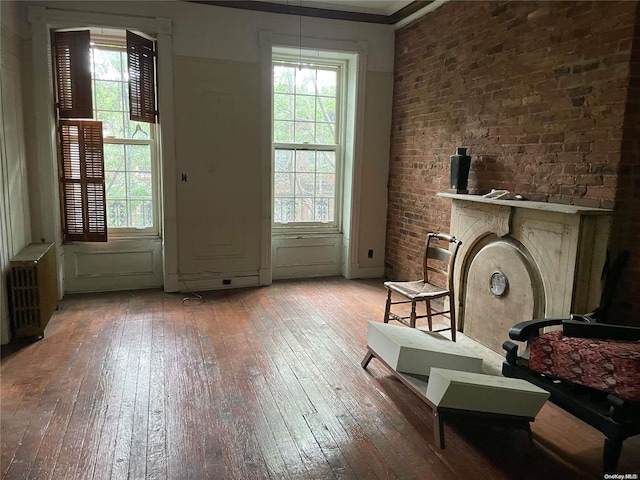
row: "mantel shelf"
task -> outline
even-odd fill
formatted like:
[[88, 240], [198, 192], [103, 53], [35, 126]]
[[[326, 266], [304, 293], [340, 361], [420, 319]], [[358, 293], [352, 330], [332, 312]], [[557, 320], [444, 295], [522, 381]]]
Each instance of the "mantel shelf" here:
[[523, 208], [574, 215], [610, 215], [613, 210], [599, 208], [578, 206], [574, 205], [552, 203], [523, 200], [512, 200], [485, 198], [481, 195], [459, 194], [444, 192], [436, 193], [437, 197], [449, 198], [455, 200], [481, 203], [506, 206], [510, 207]]

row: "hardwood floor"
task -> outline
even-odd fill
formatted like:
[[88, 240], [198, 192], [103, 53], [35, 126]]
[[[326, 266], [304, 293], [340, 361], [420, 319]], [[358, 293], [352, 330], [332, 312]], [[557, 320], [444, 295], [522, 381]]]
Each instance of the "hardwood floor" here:
[[[327, 479], [331, 478], [466, 479], [600, 478], [602, 435], [548, 403], [533, 424], [534, 446], [523, 432], [460, 424], [445, 426], [447, 446], [443, 451], [434, 447], [431, 411], [374, 359], [365, 371], [359, 365], [365, 352], [367, 320], [382, 320], [385, 293], [380, 281], [350, 281], [332, 278], [280, 282], [268, 287], [204, 293], [202, 303], [157, 290], [67, 296], [48, 325], [44, 339], [17, 349], [4, 347], [1, 368], [1, 469], [5, 479], [105, 479], [109, 478], [226, 479]], [[640, 473], [640, 438], [625, 441], [619, 471]]]

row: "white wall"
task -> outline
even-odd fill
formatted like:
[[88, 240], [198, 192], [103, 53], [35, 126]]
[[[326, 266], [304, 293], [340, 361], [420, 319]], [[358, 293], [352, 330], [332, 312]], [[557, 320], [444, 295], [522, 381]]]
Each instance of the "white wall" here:
[[[265, 220], [263, 207], [262, 138], [270, 133], [264, 131], [264, 107], [260, 94], [262, 88], [260, 33], [266, 31], [282, 35], [300, 35], [300, 18], [295, 16], [255, 12], [183, 2], [34, 2], [21, 2], [21, 7], [40, 5], [48, 8], [150, 17], [163, 17], [171, 20], [173, 52], [160, 51], [158, 56], [172, 55], [174, 66], [172, 93], [174, 102], [175, 166], [164, 167], [163, 176], [175, 193], [167, 198], [176, 204], [166, 205], [164, 221], [171, 230], [165, 233], [165, 265], [175, 263], [178, 282], [172, 281], [172, 288], [221, 288], [223, 279], [233, 279], [232, 287], [258, 283], [262, 257], [266, 255], [263, 241]], [[355, 244], [363, 276], [382, 275], [386, 216], [387, 180], [391, 108], [394, 34], [392, 27], [352, 22], [302, 18], [303, 37], [339, 41], [363, 42], [368, 46], [366, 102], [364, 112], [365, 144], [361, 150], [362, 164], [359, 173], [358, 210]], [[30, 29], [25, 12], [22, 17], [22, 28], [29, 33]], [[367, 259], [368, 249], [374, 249], [374, 258]], [[181, 173], [187, 173], [187, 182], [181, 182]], [[161, 122], [168, 120], [161, 110]], [[34, 210], [34, 219], [39, 218], [40, 212]], [[166, 241], [173, 234], [176, 242]]]
[[17, 34], [19, 27], [17, 6], [12, 2], [0, 2], [1, 35], [0, 42], [0, 135], [2, 139], [0, 146], [0, 271], [0, 343], [5, 344], [9, 341], [10, 335], [7, 294], [5, 281], [10, 259], [22, 249], [31, 239], [25, 148], [22, 103], [22, 89], [21, 60], [22, 40]]
[[[384, 273], [384, 259], [386, 230], [387, 198], [386, 184], [388, 179], [390, 142], [391, 116], [393, 83], [393, 74], [385, 72], [369, 72], [367, 79], [364, 149], [364, 167], [361, 173], [361, 203], [359, 227], [359, 242], [358, 255], [359, 277], [382, 277]], [[371, 258], [367, 257], [369, 250], [373, 250]]]
[[[176, 148], [180, 180], [178, 184], [178, 256], [179, 272], [188, 286], [201, 285], [192, 283], [208, 279], [211, 287], [222, 287], [222, 280], [233, 277], [232, 286], [258, 284], [260, 225], [260, 177], [259, 130], [260, 124], [259, 73], [258, 64], [176, 56], [174, 65], [176, 125], [189, 127], [176, 129]], [[183, 172], [188, 180], [182, 182]]]

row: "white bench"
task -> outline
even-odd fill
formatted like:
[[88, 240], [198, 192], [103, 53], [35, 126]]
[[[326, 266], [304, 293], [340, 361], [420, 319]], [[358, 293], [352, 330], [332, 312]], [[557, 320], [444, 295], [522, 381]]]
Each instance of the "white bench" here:
[[432, 409], [434, 421], [434, 439], [439, 448], [444, 448], [444, 417], [450, 415], [469, 415], [482, 418], [487, 417], [492, 423], [526, 430], [532, 441], [530, 425], [550, 394], [524, 380], [481, 374], [482, 358], [472, 356], [457, 344], [436, 333], [376, 322], [369, 322], [367, 352], [361, 364], [364, 369], [375, 356], [405, 385], [418, 396]]

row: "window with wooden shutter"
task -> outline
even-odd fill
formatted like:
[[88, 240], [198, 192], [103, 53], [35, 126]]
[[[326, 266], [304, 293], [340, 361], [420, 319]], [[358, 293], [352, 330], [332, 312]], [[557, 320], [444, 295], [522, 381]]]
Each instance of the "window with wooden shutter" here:
[[102, 122], [97, 121], [69, 120], [61, 120], [59, 125], [61, 158], [60, 167], [61, 188], [63, 200], [64, 232], [64, 241], [107, 241], [104, 161], [102, 127]]
[[158, 114], [156, 104], [155, 77], [155, 42], [127, 31], [127, 49], [129, 84], [129, 98], [130, 120], [152, 123], [157, 123]]
[[56, 76], [57, 106], [60, 118], [93, 118], [93, 111], [91, 81], [90, 42], [90, 31], [53, 32], [54, 57]]

